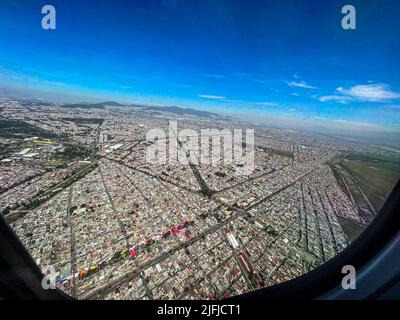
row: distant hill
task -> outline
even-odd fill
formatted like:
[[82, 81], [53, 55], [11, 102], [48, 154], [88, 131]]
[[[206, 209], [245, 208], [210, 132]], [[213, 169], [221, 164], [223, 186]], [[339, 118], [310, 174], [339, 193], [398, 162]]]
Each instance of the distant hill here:
[[99, 103], [94, 104], [84, 103], [77, 103], [73, 104], [66, 104], [62, 105], [62, 107], [67, 108], [77, 108], [90, 109], [94, 108], [103, 109], [106, 107], [103, 104]]
[[74, 108], [93, 109], [91, 108], [103, 109], [107, 106], [122, 107], [126, 105], [113, 101], [105, 101], [103, 102], [92, 103], [84, 102], [70, 103], [62, 105], [62, 107], [67, 108]]
[[218, 114], [210, 112], [199, 110], [188, 108], [183, 108], [175, 106], [168, 106], [164, 107], [158, 106], [148, 106], [150, 107], [145, 107], [144, 110], [153, 111], [167, 112], [176, 114], [181, 115], [191, 115], [200, 117], [211, 118], [219, 118], [222, 117]]
[[175, 106], [149, 106], [137, 104], [127, 105], [123, 104], [113, 101], [105, 101], [107, 102], [93, 103], [87, 103], [83, 102], [71, 104], [66, 104], [61, 107], [68, 108], [85, 108], [83, 109], [98, 108], [103, 109], [107, 106], [126, 107], [140, 108], [145, 111], [167, 112], [179, 115], [189, 115], [206, 118], [222, 118], [222, 116], [216, 113], [205, 111], [188, 108], [179, 107]]
[[67, 104], [62, 105], [62, 107], [69, 108], [85, 108], [83, 109], [97, 108], [104, 109], [106, 105], [107, 106], [124, 106], [126, 105], [113, 101], [106, 101], [104, 102], [95, 103], [79, 102], [75, 103]]
[[110, 106], [124, 106], [126, 105], [113, 101], [108, 101], [99, 103], [98, 104]]

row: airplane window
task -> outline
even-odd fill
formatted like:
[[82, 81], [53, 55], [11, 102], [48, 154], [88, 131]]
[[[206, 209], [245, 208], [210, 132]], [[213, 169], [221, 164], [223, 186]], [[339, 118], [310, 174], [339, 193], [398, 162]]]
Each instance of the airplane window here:
[[399, 1], [288, 1], [163, 0], [157, 1], [30, 1], [1, 1], [0, 9], [0, 212], [44, 274], [51, 280], [44, 289], [56, 287], [75, 299], [122, 300], [223, 299], [282, 283], [306, 274], [334, 258], [359, 236], [378, 214], [400, 177], [400, 78]]

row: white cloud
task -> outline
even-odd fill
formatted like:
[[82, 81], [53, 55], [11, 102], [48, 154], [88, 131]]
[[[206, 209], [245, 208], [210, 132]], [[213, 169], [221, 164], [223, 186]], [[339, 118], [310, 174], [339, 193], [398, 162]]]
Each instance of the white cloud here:
[[315, 89], [317, 88], [308, 84], [303, 81], [298, 82], [296, 81], [292, 81], [287, 83], [290, 87], [296, 87], [308, 89]]
[[203, 94], [199, 94], [198, 96], [202, 98], [217, 100], [227, 99], [226, 98], [228, 97], [215, 95]]
[[272, 107], [277, 106], [277, 104], [272, 102], [256, 102], [258, 103], [254, 103], [259, 106], [263, 106]]
[[326, 95], [328, 96], [324, 96], [318, 97], [319, 101], [323, 102], [332, 101], [336, 101], [342, 104], [348, 104], [351, 99], [350, 97], [337, 95]]
[[348, 88], [338, 87], [335, 94], [323, 96], [312, 96], [322, 102], [335, 101], [342, 104], [347, 104], [352, 101], [379, 102], [387, 102], [393, 100], [400, 99], [400, 93], [394, 92], [390, 89], [388, 85], [384, 84], [369, 84], [365, 85], [358, 85]]
[[349, 97], [359, 100], [364, 101], [381, 101], [399, 99], [400, 97], [400, 93], [392, 92], [388, 85], [382, 84], [369, 84], [365, 85], [358, 85], [351, 87], [348, 89], [341, 87], [337, 88], [337, 91], [343, 95]]
[[296, 111], [296, 109], [292, 108], [290, 109], [288, 110], [293, 112], [294, 111]]

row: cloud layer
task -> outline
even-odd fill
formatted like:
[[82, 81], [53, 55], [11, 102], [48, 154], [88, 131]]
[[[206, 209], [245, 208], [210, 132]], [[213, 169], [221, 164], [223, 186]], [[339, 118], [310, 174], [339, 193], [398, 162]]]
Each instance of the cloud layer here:
[[226, 98], [228, 97], [215, 95], [205, 94], [199, 94], [198, 96], [202, 98], [217, 100], [227, 99]]
[[348, 89], [341, 87], [337, 88], [338, 92], [346, 96], [365, 101], [377, 101], [392, 100], [400, 98], [400, 93], [398, 93], [391, 91], [388, 85], [382, 84], [369, 84], [367, 85], [359, 85], [351, 87]]
[[292, 81], [287, 84], [291, 87], [295, 87], [309, 89], [317, 89], [317, 88], [308, 84], [303, 81], [297, 82], [299, 81]]
[[335, 94], [322, 96], [318, 97], [319, 101], [324, 102], [331, 101], [335, 101], [339, 103], [346, 104], [352, 101], [371, 102], [386, 102], [398, 99], [400, 99], [400, 93], [395, 92], [391, 90], [389, 86], [385, 84], [368, 84], [366, 85], [359, 85], [353, 86], [349, 88], [339, 87], [336, 90]]

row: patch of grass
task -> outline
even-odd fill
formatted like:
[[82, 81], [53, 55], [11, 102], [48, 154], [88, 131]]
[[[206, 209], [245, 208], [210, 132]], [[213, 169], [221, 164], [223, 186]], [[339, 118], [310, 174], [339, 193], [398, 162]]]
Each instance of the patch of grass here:
[[65, 144], [65, 147], [63, 151], [58, 151], [53, 155], [51, 160], [61, 160], [67, 162], [67, 163], [78, 159], [82, 159], [93, 156], [93, 151], [90, 149], [84, 146], [80, 145], [69, 144]]
[[282, 157], [286, 157], [292, 159], [294, 158], [293, 152], [284, 150], [276, 149], [268, 147], [258, 146], [256, 147], [259, 148], [263, 150], [263, 151], [272, 154], [270, 155], [274, 155], [274, 154]]
[[25, 138], [35, 136], [48, 139], [49, 138], [54, 138], [58, 136], [54, 133], [41, 128], [20, 120], [8, 120], [0, 119], [0, 137], [5, 139], [18, 138]]
[[400, 177], [400, 158], [394, 157], [389, 157], [380, 155], [360, 154], [354, 154], [347, 157], [341, 164], [350, 171], [356, 179], [376, 210], [380, 210]]
[[352, 220], [339, 216], [338, 217], [339, 222], [341, 225], [343, 230], [347, 237], [350, 242], [352, 241], [359, 236], [366, 227], [366, 225], [361, 224]]

